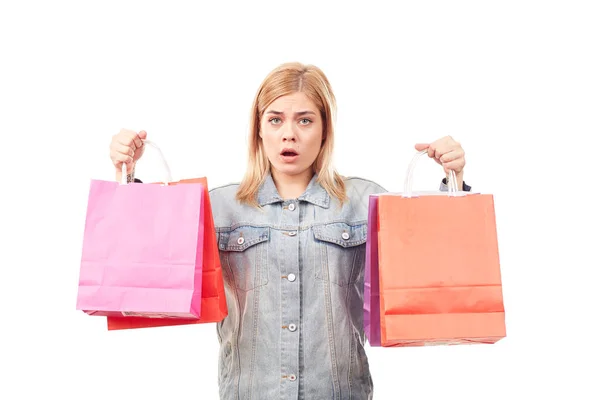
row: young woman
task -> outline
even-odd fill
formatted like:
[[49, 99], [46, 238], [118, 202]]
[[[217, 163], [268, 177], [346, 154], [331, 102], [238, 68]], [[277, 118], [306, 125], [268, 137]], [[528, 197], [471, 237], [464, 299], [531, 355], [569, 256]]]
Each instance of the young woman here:
[[[333, 167], [335, 98], [328, 80], [321, 70], [314, 66], [288, 62], [273, 70], [262, 83], [254, 99], [249, 140], [249, 163], [242, 182], [212, 189], [210, 193], [230, 315], [216, 326], [220, 343], [219, 382], [220, 399], [372, 399], [373, 385], [364, 349], [363, 314], [363, 290], [368, 201], [369, 195], [386, 191], [370, 180], [341, 177]], [[122, 162], [128, 165], [128, 180], [132, 182], [135, 163], [143, 154], [146, 132], [122, 131], [111, 142], [111, 158], [116, 170], [116, 179], [120, 182]], [[464, 152], [460, 145], [449, 136], [432, 143], [415, 145], [416, 150], [424, 150], [448, 171], [455, 170], [459, 187], [470, 190], [463, 182]], [[439, 190], [448, 190], [444, 179]]]

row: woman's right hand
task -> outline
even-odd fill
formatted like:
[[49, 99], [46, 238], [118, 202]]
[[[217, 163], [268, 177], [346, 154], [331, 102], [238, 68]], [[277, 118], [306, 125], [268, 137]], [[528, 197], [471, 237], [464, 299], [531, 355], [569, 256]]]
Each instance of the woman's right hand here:
[[123, 163], [126, 163], [127, 167], [127, 173], [130, 174], [133, 172], [135, 164], [141, 157], [143, 155], [145, 147], [143, 142], [146, 138], [147, 134], [144, 130], [138, 133], [130, 130], [122, 129], [119, 133], [113, 136], [110, 146], [110, 157], [112, 162], [116, 169], [116, 177], [117, 181], [121, 181], [122, 167]]

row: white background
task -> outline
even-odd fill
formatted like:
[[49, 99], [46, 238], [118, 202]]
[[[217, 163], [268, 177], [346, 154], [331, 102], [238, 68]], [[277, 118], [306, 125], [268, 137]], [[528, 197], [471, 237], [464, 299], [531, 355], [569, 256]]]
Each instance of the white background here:
[[[252, 98], [265, 74], [284, 61], [299, 61], [319, 65], [330, 79], [339, 102], [336, 163], [339, 172], [373, 179], [392, 191], [400, 190], [416, 142], [431, 141], [450, 133], [466, 150], [465, 180], [478, 191], [495, 195], [508, 336], [496, 345], [392, 349], [368, 349], [377, 399], [545, 399], [599, 399], [600, 318], [598, 288], [598, 181], [600, 86], [600, 14], [593, 1], [425, 1], [397, 4], [371, 1], [337, 3], [309, 1], [190, 2], [55, 1], [3, 1], [0, 9], [0, 158], [2, 177], [0, 219], [0, 399], [75, 399], [217, 399], [217, 340], [214, 325], [107, 332], [104, 319], [88, 316], [75, 310], [82, 237], [90, 179], [114, 179], [107, 149], [112, 135], [124, 128], [147, 131], [169, 160], [175, 178], [207, 176], [211, 187], [240, 180], [245, 167], [247, 125]], [[442, 172], [436, 163], [423, 159], [418, 166], [415, 185], [420, 189], [437, 189]], [[161, 179], [157, 157], [149, 150], [137, 169], [144, 180]]]

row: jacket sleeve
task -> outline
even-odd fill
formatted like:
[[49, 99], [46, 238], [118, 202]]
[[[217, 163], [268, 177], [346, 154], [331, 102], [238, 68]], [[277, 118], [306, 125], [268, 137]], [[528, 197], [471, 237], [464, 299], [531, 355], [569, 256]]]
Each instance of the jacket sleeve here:
[[[447, 178], [443, 178], [443, 179], [440, 185], [440, 191], [448, 191], [447, 180]], [[462, 191], [471, 191], [472, 188], [463, 181], [463, 184]]]

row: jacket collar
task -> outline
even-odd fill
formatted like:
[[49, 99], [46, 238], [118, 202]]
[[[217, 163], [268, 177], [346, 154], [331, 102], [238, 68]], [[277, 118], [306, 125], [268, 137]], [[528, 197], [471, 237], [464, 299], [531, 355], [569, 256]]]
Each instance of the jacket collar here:
[[[305, 191], [302, 195], [298, 197], [298, 201], [305, 201], [324, 208], [329, 208], [330, 200], [329, 194], [327, 192], [317, 181], [317, 175], [314, 174]], [[259, 189], [257, 197], [258, 202], [261, 207], [265, 205], [284, 201], [278, 192], [271, 174], [268, 173]]]

